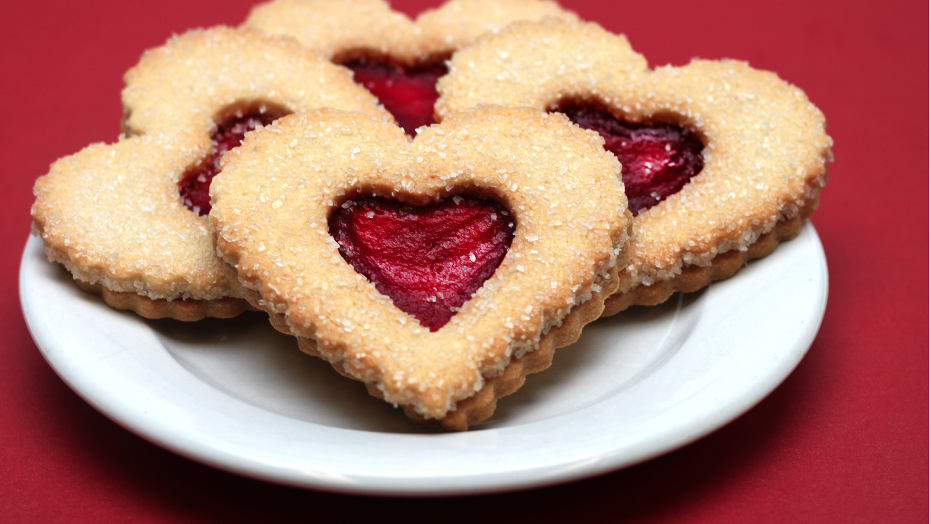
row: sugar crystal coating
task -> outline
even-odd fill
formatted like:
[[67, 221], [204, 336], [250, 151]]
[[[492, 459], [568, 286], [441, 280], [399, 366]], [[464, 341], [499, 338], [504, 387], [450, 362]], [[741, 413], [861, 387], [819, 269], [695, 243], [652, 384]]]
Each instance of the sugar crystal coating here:
[[385, 0], [276, 0], [255, 6], [251, 11], [244, 25], [267, 34], [294, 37], [301, 45], [319, 52], [331, 59], [355, 52], [363, 51], [383, 55], [392, 55], [400, 60], [409, 62], [424, 55], [424, 45], [419, 36], [420, 32], [408, 16], [392, 9]]
[[557, 2], [546, 0], [450, 0], [438, 8], [426, 10], [418, 16], [417, 23], [427, 41], [434, 42], [433, 46], [445, 48], [446, 52], [451, 52], [469, 45], [484, 33], [497, 33], [512, 23], [519, 21], [536, 21], [546, 19], [573, 21], [580, 20], [576, 14], [561, 7]]

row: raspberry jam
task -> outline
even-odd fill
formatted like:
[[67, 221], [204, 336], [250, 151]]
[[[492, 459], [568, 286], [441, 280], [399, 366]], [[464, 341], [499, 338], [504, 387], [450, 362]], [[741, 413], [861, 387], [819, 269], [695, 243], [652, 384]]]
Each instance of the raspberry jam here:
[[411, 66], [405, 66], [389, 60], [370, 56], [360, 56], [340, 63], [354, 72], [354, 80], [375, 95], [386, 109], [394, 116], [398, 123], [409, 136], [414, 136], [416, 128], [435, 123], [434, 114], [434, 105], [439, 96], [436, 87], [437, 80], [448, 72], [444, 61], [433, 61]]
[[220, 171], [220, 159], [228, 151], [240, 145], [246, 133], [260, 126], [267, 126], [283, 114], [257, 110], [237, 110], [228, 117], [219, 122], [216, 131], [210, 136], [214, 146], [211, 156], [195, 168], [184, 174], [179, 183], [180, 195], [185, 206], [202, 216], [208, 214], [211, 209], [209, 187], [212, 180]]
[[605, 140], [605, 149], [615, 154], [622, 165], [622, 177], [630, 211], [635, 217], [641, 211], [650, 208], [681, 189], [690, 179], [701, 171], [704, 165], [702, 151], [704, 146], [698, 135], [684, 127], [668, 124], [645, 125], [628, 123], [618, 119], [606, 111], [591, 105], [574, 103], [559, 106], [557, 110], [565, 114], [580, 127], [598, 132]]
[[347, 201], [334, 210], [329, 219], [329, 232], [338, 243], [341, 255], [358, 272], [367, 278], [400, 309], [413, 316], [432, 332], [440, 329], [494, 272], [507, 253], [513, 239], [515, 228], [513, 216], [500, 204], [478, 198], [457, 196], [436, 204], [416, 207], [380, 197], [370, 197]]

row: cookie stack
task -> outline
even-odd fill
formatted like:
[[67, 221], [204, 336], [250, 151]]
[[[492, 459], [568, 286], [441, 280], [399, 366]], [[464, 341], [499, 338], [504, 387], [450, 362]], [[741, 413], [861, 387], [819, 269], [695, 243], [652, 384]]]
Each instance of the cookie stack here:
[[408, 416], [459, 431], [492, 415], [498, 398], [519, 389], [527, 374], [548, 368], [555, 348], [575, 342], [585, 324], [633, 305], [659, 304], [677, 291], [693, 291], [728, 276], [796, 235], [817, 204], [832, 153], [823, 116], [797, 87], [740, 62], [697, 60], [686, 66], [651, 69], [627, 41], [549, 2], [534, 0], [453, 0], [412, 20], [378, 0], [277, 0], [256, 7], [242, 27], [190, 31], [147, 53], [125, 76], [123, 133], [116, 144], [96, 144], [58, 161], [36, 182], [33, 220], [50, 260], [64, 264], [82, 289], [99, 295], [112, 307], [132, 310], [145, 317], [195, 321], [208, 316], [230, 318], [250, 308], [266, 311], [274, 328], [296, 337], [301, 350], [328, 360], [340, 374], [364, 382], [371, 394], [403, 408]]

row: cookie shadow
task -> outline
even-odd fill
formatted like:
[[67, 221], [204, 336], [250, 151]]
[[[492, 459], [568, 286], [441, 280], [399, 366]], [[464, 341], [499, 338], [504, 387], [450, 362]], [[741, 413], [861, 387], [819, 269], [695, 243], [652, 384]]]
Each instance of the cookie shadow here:
[[[507, 425], [509, 421], [518, 420], [530, 422], [558, 416], [586, 407], [603, 399], [604, 395], [593, 392], [611, 390], [611, 395], [637, 384], [659, 368], [675, 354], [681, 344], [671, 344], [669, 348], [660, 348], [666, 340], [665, 334], [656, 344], [657, 353], [649, 363], [634, 373], [622, 377], [613, 382], [609, 378], [592, 388], [591, 394], [567, 392], [577, 374], [592, 375], [591, 370], [604, 363], [608, 352], [644, 351], [644, 348], [631, 345], [609, 343], [604, 333], [609, 332], [622, 338], [624, 333], [632, 327], [649, 324], [666, 326], [666, 334], [673, 330], [681, 312], [690, 309], [705, 294], [702, 290], [692, 293], [678, 293], [662, 304], [654, 306], [634, 306], [616, 315], [599, 319], [585, 327], [578, 341], [568, 346], [556, 350], [552, 365], [542, 372], [528, 375], [525, 384], [513, 394], [499, 399], [495, 413], [490, 419], [474, 426], [487, 428]], [[544, 409], [554, 397], [562, 397], [560, 405], [551, 411]]]
[[230, 396], [264, 410], [286, 417], [322, 425], [347, 429], [396, 433], [429, 433], [439, 431], [436, 427], [417, 423], [407, 418], [398, 408], [369, 395], [363, 383], [341, 376], [327, 361], [301, 352], [294, 337], [282, 334], [272, 328], [265, 313], [247, 312], [234, 319], [207, 319], [191, 324], [170, 320], [147, 321], [171, 355], [182, 367], [202, 381]]

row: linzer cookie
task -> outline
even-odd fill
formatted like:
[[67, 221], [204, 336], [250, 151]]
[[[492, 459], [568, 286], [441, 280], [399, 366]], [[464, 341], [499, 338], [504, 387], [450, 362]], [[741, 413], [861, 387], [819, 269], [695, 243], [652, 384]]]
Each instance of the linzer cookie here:
[[169, 40], [164, 46], [148, 51], [125, 76], [123, 137], [113, 145], [96, 144], [52, 164], [50, 172], [36, 181], [32, 213], [36, 232], [44, 239], [47, 256], [70, 270], [81, 288], [101, 295], [110, 306], [133, 310], [149, 318], [171, 317], [191, 321], [207, 316], [231, 317], [248, 307], [237, 280], [224, 277], [204, 215], [210, 210], [208, 187], [224, 152], [238, 145], [248, 130], [270, 124], [276, 117], [326, 106], [360, 111], [391, 121], [370, 93], [356, 85], [348, 72], [293, 42], [246, 30], [217, 28], [193, 31]]
[[599, 136], [572, 125], [565, 116], [515, 108], [482, 108], [452, 116], [441, 124], [423, 129], [411, 143], [400, 128], [368, 116], [327, 109], [283, 118], [253, 134], [223, 159], [223, 169], [213, 185], [213, 208], [209, 218], [217, 234], [217, 249], [241, 282], [251, 303], [269, 313], [276, 328], [297, 337], [302, 351], [326, 359], [342, 374], [365, 383], [372, 394], [401, 407], [414, 419], [438, 421], [447, 430], [462, 430], [492, 414], [498, 398], [519, 388], [527, 374], [549, 367], [554, 349], [575, 341], [584, 325], [601, 315], [604, 299], [616, 290], [618, 265], [625, 265], [629, 217], [616, 158], [602, 148]]
[[663, 302], [675, 291], [695, 291], [713, 281], [729, 277], [750, 260], [770, 254], [779, 242], [793, 238], [818, 204], [818, 196], [826, 182], [832, 142], [826, 134], [824, 116], [801, 91], [769, 72], [755, 70], [743, 62], [695, 60], [685, 67], [661, 67], [650, 71], [644, 58], [631, 50], [626, 38], [606, 32], [595, 24], [548, 21], [516, 24], [498, 34], [486, 36], [452, 56], [449, 74], [439, 81], [438, 117], [444, 118], [480, 104], [532, 107], [540, 111], [562, 112], [579, 125], [603, 135], [605, 147], [619, 158], [627, 197], [634, 217], [629, 262], [621, 276], [620, 290], [606, 302], [606, 316], [636, 304], [649, 305]]
[[550, 18], [577, 20], [576, 15], [563, 9], [553, 2], [537, 0], [453, 0], [438, 8], [425, 11], [414, 21], [404, 14], [393, 10], [384, 0], [276, 0], [255, 7], [246, 21], [246, 26], [271, 34], [294, 37], [303, 45], [322, 52], [335, 62], [353, 70], [356, 81], [374, 93], [411, 137], [417, 128], [434, 123], [434, 103], [437, 97], [436, 80], [446, 73], [445, 61], [453, 51], [467, 45], [486, 31], [497, 31], [514, 21]]

